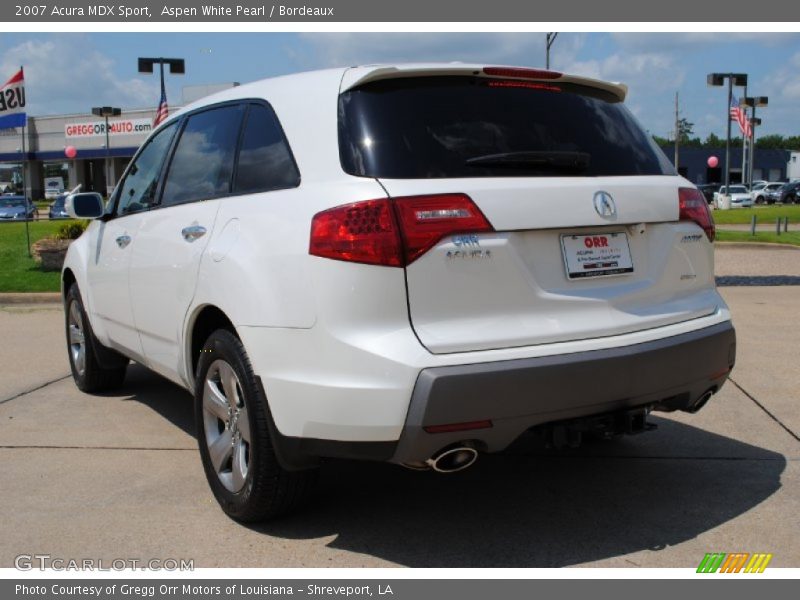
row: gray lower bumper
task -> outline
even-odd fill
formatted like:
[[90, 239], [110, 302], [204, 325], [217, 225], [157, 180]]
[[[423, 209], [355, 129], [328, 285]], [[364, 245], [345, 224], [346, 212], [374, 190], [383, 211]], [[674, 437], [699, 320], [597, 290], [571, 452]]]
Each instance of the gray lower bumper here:
[[[676, 410], [689, 408], [708, 390], [718, 391], [735, 362], [735, 331], [730, 321], [677, 336], [625, 347], [529, 359], [424, 369], [419, 375], [412, 397], [405, 427], [391, 461], [401, 463], [410, 463], [427, 459], [440, 449], [457, 442], [468, 440], [475, 441], [481, 449], [489, 452], [502, 450], [529, 428], [541, 424], [643, 406], [651, 406], [656, 410]], [[492, 428], [446, 433], [426, 433], [425, 426], [492, 420]]]

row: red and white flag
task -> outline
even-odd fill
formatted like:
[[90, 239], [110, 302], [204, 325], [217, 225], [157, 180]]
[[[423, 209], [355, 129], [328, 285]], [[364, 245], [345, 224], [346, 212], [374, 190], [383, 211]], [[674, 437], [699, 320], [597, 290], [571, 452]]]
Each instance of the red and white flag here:
[[155, 117], [153, 123], [154, 128], [164, 121], [168, 115], [168, 107], [165, 89], [162, 85], [161, 92], [161, 97], [159, 105], [157, 109]]
[[16, 127], [24, 127], [26, 123], [24, 76], [23, 69], [21, 66], [19, 71], [10, 78], [0, 89], [0, 129]]
[[749, 120], [746, 114], [746, 109], [743, 109], [737, 101], [735, 97], [732, 96], [730, 110], [730, 119], [736, 121], [743, 135], [748, 138], [752, 137], [752, 128]]

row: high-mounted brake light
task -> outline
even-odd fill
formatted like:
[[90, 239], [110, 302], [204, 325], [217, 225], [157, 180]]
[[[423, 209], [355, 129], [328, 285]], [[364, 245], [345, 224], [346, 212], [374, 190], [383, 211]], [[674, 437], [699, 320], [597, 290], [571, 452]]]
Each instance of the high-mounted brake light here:
[[554, 71], [539, 69], [535, 69], [508, 67], [483, 67], [483, 73], [490, 76], [501, 77], [508, 77], [526, 79], [539, 79], [550, 80], [562, 78], [562, 73]]
[[679, 188], [679, 220], [685, 220], [692, 221], [698, 224], [705, 232], [709, 240], [713, 242], [715, 238], [715, 225], [706, 200], [702, 192], [694, 188]]
[[551, 84], [539, 83], [527, 81], [515, 80], [489, 80], [487, 84], [489, 87], [496, 88], [518, 88], [540, 90], [558, 92], [562, 92], [561, 88]]
[[471, 199], [463, 194], [432, 195], [370, 200], [337, 207], [318, 213], [312, 220], [309, 254], [317, 256], [350, 262], [401, 267], [411, 263], [448, 235], [493, 231], [492, 226]]

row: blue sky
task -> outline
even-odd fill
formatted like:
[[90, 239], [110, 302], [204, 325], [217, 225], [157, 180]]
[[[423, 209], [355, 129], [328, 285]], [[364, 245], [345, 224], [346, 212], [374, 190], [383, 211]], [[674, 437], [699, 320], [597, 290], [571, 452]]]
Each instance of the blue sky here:
[[[168, 77], [168, 95], [171, 106], [180, 102], [182, 86], [233, 81], [246, 82], [266, 77], [318, 68], [369, 63], [436, 60], [543, 66], [545, 33], [169, 33], [5, 34], [0, 34], [0, 78], [9, 77], [20, 64], [25, 66], [29, 114], [84, 113], [98, 104], [137, 108], [154, 106], [158, 100], [158, 77], [136, 73], [137, 56], [185, 57], [187, 75]], [[724, 136], [726, 109], [725, 90], [706, 87], [706, 74], [713, 71], [749, 73], [750, 77], [749, 95], [769, 95], [770, 106], [758, 111], [764, 122], [758, 134], [799, 135], [800, 127], [800, 33], [560, 33], [552, 50], [553, 69], [628, 83], [628, 105], [651, 133], [667, 137], [672, 127], [675, 91], [680, 92], [682, 115], [695, 124], [695, 133], [703, 137], [712, 132]]]

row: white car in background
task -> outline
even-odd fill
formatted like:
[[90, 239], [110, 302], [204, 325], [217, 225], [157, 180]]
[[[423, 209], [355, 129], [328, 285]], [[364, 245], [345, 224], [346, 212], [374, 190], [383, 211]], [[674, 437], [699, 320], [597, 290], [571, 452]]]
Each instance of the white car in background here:
[[771, 182], [765, 184], [758, 189], [751, 192], [751, 197], [755, 204], [775, 204], [780, 198], [782, 188], [785, 184], [782, 182]]
[[[753, 206], [753, 198], [745, 185], [728, 185], [728, 194], [730, 197], [731, 208], [736, 208], [749, 207]], [[723, 184], [715, 195], [717, 207], [719, 205], [720, 197], [725, 195], [725, 187]]]
[[715, 287], [713, 252], [714, 226], [704, 196], [674, 168], [623, 104], [627, 89], [623, 85], [536, 69], [444, 63], [340, 68], [275, 78], [233, 88], [203, 99], [168, 117], [136, 153], [104, 211], [99, 194], [72, 194], [66, 203], [71, 216], [94, 219], [82, 236], [70, 245], [62, 274], [68, 354], [74, 380], [81, 391], [96, 392], [122, 385], [129, 359], [140, 363], [194, 393], [198, 446], [209, 485], [225, 513], [240, 521], [259, 521], [292, 509], [309, 494], [321, 458], [337, 457], [387, 461], [413, 468], [452, 472], [469, 467], [481, 452], [499, 452], [534, 427], [555, 445], [577, 444], [584, 433], [611, 435], [647, 431], [650, 411], [698, 411], [725, 382], [735, 361], [735, 336], [728, 309]]

